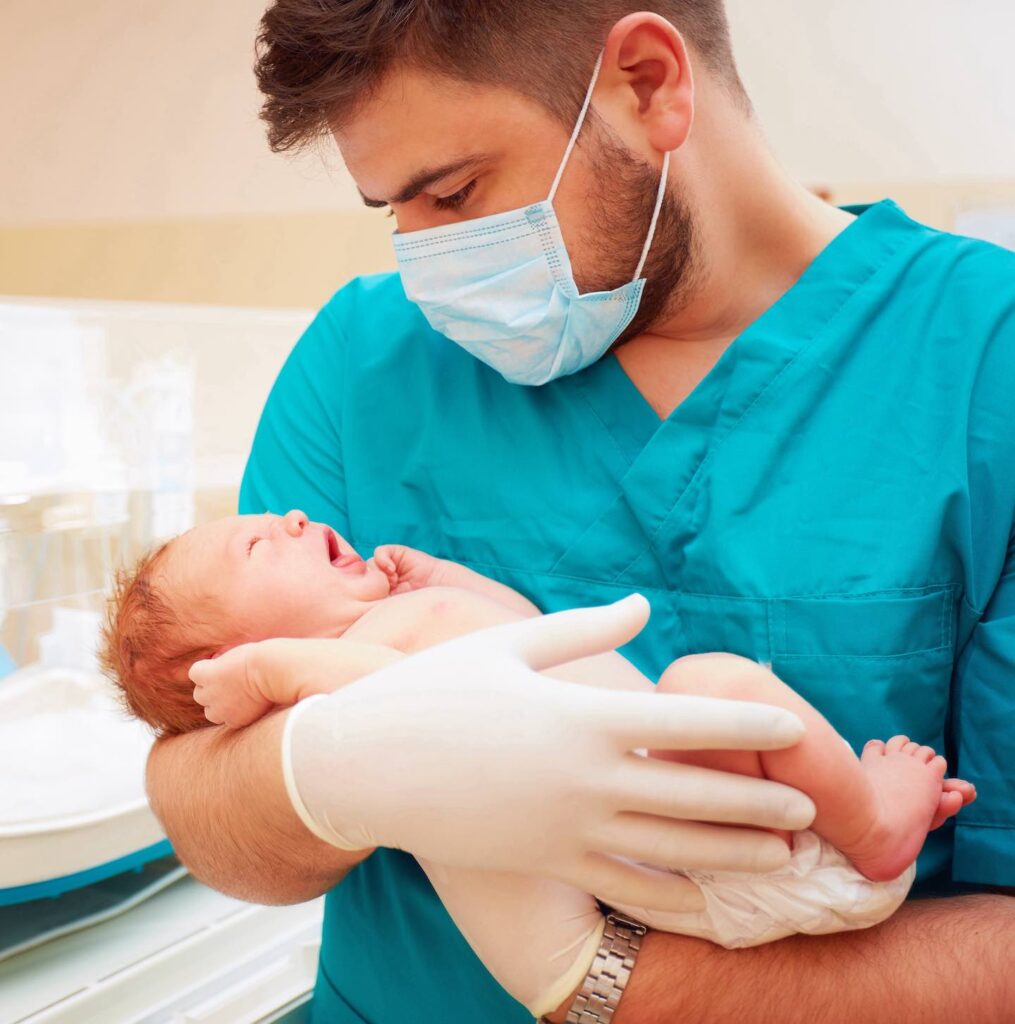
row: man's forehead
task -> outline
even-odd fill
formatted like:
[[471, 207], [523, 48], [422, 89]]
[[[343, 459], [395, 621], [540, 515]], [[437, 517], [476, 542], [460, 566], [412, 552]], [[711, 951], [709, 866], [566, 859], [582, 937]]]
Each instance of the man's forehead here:
[[540, 106], [518, 92], [502, 86], [462, 81], [413, 69], [391, 72], [359, 107], [349, 121], [336, 128], [333, 133], [345, 163], [361, 192], [369, 198], [389, 200], [408, 182], [423, 173], [492, 157], [513, 140], [521, 140], [541, 123], [552, 124], [550, 115]]

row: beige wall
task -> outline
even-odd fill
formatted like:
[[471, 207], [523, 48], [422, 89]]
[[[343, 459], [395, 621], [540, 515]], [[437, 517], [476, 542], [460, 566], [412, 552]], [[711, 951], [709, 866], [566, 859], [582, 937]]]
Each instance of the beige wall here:
[[154, 220], [91, 222], [0, 227], [0, 294], [194, 303], [239, 306], [314, 308], [320, 305], [344, 282], [356, 275], [392, 268], [394, 263], [389, 237], [391, 225], [378, 211], [325, 209], [320, 212]]
[[[361, 207], [353, 185], [331, 151], [295, 159], [269, 154], [256, 115], [258, 100], [251, 74], [252, 40], [264, 0], [49, 0], [1, 0], [0, 5], [0, 93], [9, 105], [0, 170], [0, 293], [286, 306], [315, 306], [351, 275], [391, 267], [390, 221]], [[1015, 202], [1015, 68], [1007, 54], [1015, 32], [1015, 5], [1009, 0], [957, 4], [952, 0], [856, 0], [840, 4], [779, 0], [728, 0], [742, 72], [773, 144], [790, 170], [810, 184], [829, 186], [842, 201], [893, 194], [920, 218], [948, 228], [956, 206]]]
[[[0, 294], [193, 303], [230, 306], [316, 308], [350, 277], [393, 268], [388, 221], [369, 211], [350, 210], [224, 218], [183, 218], [176, 220], [30, 226], [0, 228]], [[964, 208], [1015, 207], [1015, 179], [924, 184], [840, 184], [831, 191], [834, 202], [866, 204], [891, 195], [917, 220], [948, 230], [953, 227], [956, 213]]]
[[0, 161], [0, 224], [120, 221], [308, 211], [354, 206], [358, 202], [351, 184], [333, 159], [334, 175], [320, 156], [288, 161], [270, 154], [258, 118], [258, 96], [251, 72], [254, 36], [264, 0], [0, 0], [0, 94], [4, 107], [3, 157]]

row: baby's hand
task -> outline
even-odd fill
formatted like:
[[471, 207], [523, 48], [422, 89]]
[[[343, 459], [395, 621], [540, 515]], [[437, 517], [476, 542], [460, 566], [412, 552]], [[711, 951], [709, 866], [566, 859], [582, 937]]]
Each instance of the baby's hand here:
[[381, 545], [374, 552], [374, 562], [388, 577], [392, 594], [398, 594], [437, 585], [443, 561], [416, 549], [401, 545]]
[[196, 663], [191, 667], [190, 678], [195, 683], [194, 699], [205, 708], [205, 716], [212, 724], [222, 724], [235, 729], [244, 727], [261, 718], [276, 705], [266, 699], [244, 673], [241, 681], [237, 680], [235, 673], [205, 671], [204, 666], [214, 661], [217, 668], [225, 667], [221, 663], [244, 658], [242, 650], [238, 647], [224, 653], [218, 658]]

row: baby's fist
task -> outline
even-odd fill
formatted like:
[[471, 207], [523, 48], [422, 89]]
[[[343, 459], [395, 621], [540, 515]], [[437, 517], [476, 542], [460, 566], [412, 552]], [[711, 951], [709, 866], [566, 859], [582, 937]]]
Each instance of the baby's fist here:
[[205, 708], [205, 717], [213, 724], [224, 725], [236, 729], [245, 727], [264, 716], [274, 705], [263, 697], [251, 683], [246, 669], [244, 648], [250, 645], [243, 645], [224, 653], [221, 657], [197, 662], [190, 667], [189, 676], [194, 685], [194, 700]]
[[374, 562], [388, 577], [392, 594], [403, 593], [435, 585], [441, 560], [418, 550], [402, 545], [380, 545], [374, 552]]

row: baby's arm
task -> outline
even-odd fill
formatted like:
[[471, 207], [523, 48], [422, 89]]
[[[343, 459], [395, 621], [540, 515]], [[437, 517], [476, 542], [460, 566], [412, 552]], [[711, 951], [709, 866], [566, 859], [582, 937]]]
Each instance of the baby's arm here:
[[[277, 638], [260, 642], [268, 652], [266, 657], [255, 659], [260, 665], [268, 660], [284, 662], [291, 657], [293, 645], [298, 645], [300, 664], [307, 667], [317, 650], [328, 669], [325, 673], [307, 672], [304, 681], [290, 680], [285, 673], [268, 672], [267, 676], [245, 672], [242, 684], [237, 685], [231, 674], [218, 674], [204, 680], [198, 672], [194, 693], [195, 700], [204, 706], [209, 722], [240, 728], [252, 723], [277, 706], [289, 706], [313, 694], [330, 692], [401, 659], [403, 653], [383, 643], [343, 637], [339, 639], [297, 639]], [[244, 644], [221, 654], [220, 660], [235, 660], [241, 664], [251, 664], [243, 656]], [[336, 667], [333, 647], [341, 644], [343, 657]], [[327, 686], [320, 682], [327, 677]]]
[[484, 596], [524, 617], [540, 614], [538, 607], [509, 587], [486, 577], [458, 563], [428, 555], [424, 552], [401, 545], [384, 545], [375, 549], [374, 560], [390, 579], [392, 595], [396, 595], [431, 587], [459, 588]]
[[[342, 642], [347, 651], [340, 676], [329, 674], [329, 686], [322, 690], [318, 681], [295, 688], [282, 672], [263, 679], [244, 676], [244, 685], [224, 684], [222, 674], [195, 686], [194, 699], [204, 706], [208, 721], [238, 729], [254, 722], [275, 707], [290, 705], [314, 693], [330, 692], [383, 667], [415, 649], [428, 646], [498, 622], [541, 614], [538, 608], [515, 591], [465, 567], [404, 546], [388, 545], [378, 548], [373, 558], [391, 582], [391, 594], [397, 598], [393, 606], [390, 600], [365, 615], [347, 630], [341, 641], [323, 640], [324, 645]], [[404, 597], [414, 592], [454, 588], [454, 592], [468, 591], [512, 615], [506, 620], [482, 614], [483, 601], [477, 606], [478, 616], [462, 611], [469, 604], [460, 599], [441, 602], [447, 611], [453, 607], [459, 610], [430, 629], [422, 616], [429, 602], [404, 604]], [[284, 655], [288, 639], [275, 639], [262, 642]], [[237, 647], [220, 657], [245, 660]], [[299, 640], [302, 659], [307, 657], [307, 640]]]
[[[260, 642], [267, 653], [255, 661], [286, 660], [293, 645], [299, 645], [299, 662], [305, 666], [314, 649], [319, 649], [327, 672], [306, 672], [305, 681], [295, 682], [281, 672], [270, 672], [265, 676], [245, 674], [238, 686], [235, 673], [218, 673], [207, 679], [196, 673], [194, 695], [210, 722], [242, 729], [278, 706], [289, 706], [315, 693], [329, 693], [417, 651], [483, 628], [540, 614], [536, 607], [511, 590], [453, 563], [445, 561], [431, 577], [465, 578], [480, 585], [476, 590], [422, 583], [419, 571], [414, 582], [421, 590], [408, 586], [396, 596], [381, 602], [354, 623], [340, 639], [272, 639]], [[569, 681], [616, 688], [651, 688], [651, 683], [620, 655], [611, 652], [565, 665], [546, 673]], [[246, 665], [242, 645], [219, 656]], [[426, 567], [422, 560], [441, 561], [408, 548], [417, 569]], [[343, 657], [337, 671], [333, 645], [342, 644]]]

